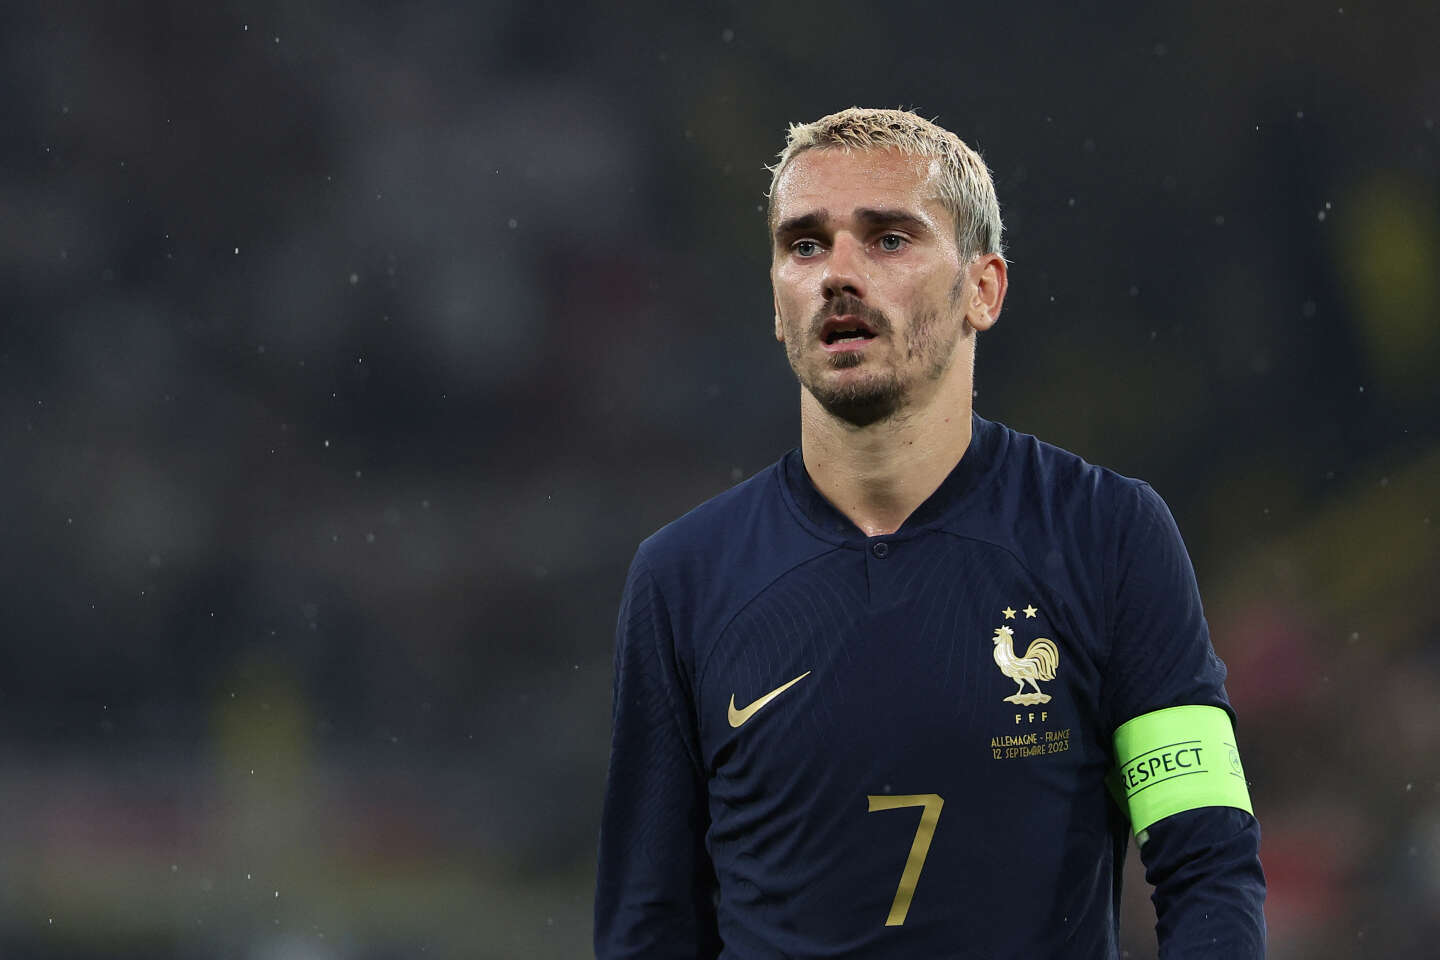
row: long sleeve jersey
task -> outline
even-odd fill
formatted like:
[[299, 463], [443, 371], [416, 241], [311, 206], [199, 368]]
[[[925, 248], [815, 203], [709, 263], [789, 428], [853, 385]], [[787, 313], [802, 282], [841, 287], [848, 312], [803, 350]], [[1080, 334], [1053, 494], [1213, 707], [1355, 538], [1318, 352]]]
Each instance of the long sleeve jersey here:
[[[617, 634], [611, 756], [601, 833], [594, 941], [598, 958], [675, 958], [1116, 958], [1121, 871], [1131, 826], [1105, 783], [1116, 764], [1114, 731], [1127, 721], [1175, 705], [1205, 705], [1231, 712], [1187, 553], [1168, 509], [1150, 487], [977, 416], [970, 446], [946, 480], [893, 534], [867, 537], [816, 490], [797, 451], [660, 530], [639, 546], [625, 587]], [[1154, 893], [1162, 958], [1261, 958], [1265, 940], [1258, 826], [1250, 812], [1210, 805], [1165, 817], [1144, 831], [1140, 850]]]

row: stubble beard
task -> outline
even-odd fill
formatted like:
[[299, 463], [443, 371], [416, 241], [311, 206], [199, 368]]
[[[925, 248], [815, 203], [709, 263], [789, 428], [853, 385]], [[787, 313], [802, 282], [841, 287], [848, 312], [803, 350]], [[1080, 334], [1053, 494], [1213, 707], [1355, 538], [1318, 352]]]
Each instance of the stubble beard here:
[[[787, 357], [798, 380], [827, 413], [857, 428], [898, 419], [907, 407], [914, 384], [903, 381], [895, 364], [873, 371], [870, 376], [848, 378], [842, 383], [833, 383], [823, 376], [824, 369], [847, 370], [870, 363], [860, 350], [826, 354], [820, 362], [822, 369], [813, 373], [805, 355], [826, 319], [834, 315], [853, 314], [864, 320], [878, 336], [892, 332], [894, 326], [884, 314], [849, 297], [829, 303], [812, 320], [807, 329], [792, 328], [787, 321], [786, 344]], [[938, 382], [950, 368], [957, 340], [970, 335], [971, 327], [963, 317], [951, 335], [945, 337], [938, 309], [918, 313], [904, 335], [905, 365], [919, 362], [921, 382]], [[952, 294], [952, 306], [958, 298], [959, 284]]]

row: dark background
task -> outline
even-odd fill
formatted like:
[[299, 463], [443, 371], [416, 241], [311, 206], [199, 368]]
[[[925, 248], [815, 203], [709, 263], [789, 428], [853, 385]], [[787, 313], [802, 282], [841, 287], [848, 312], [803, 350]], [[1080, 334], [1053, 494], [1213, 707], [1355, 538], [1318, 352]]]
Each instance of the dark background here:
[[[979, 349], [977, 411], [1153, 483], [1172, 506], [1194, 556], [1218, 651], [1226, 659], [1265, 849], [1273, 958], [1384, 957], [1427, 952], [1440, 932], [1440, 581], [1435, 512], [1440, 500], [1440, 73], [1432, 64], [1440, 17], [1435, 4], [1169, 4], [1100, 16], [1064, 3], [759, 5], [233, 2], [5, 6], [0, 27], [0, 956], [51, 958], [579, 957], [586, 954], [608, 723], [615, 604], [633, 547], [659, 526], [797, 444], [797, 388], [772, 337], [762, 196], [786, 126], [853, 104], [917, 107], [979, 148], [994, 171], [1007, 226], [1013, 285], [1003, 318]], [[1153, 917], [1133, 863], [1124, 919], [1130, 957], [1154, 956]]]

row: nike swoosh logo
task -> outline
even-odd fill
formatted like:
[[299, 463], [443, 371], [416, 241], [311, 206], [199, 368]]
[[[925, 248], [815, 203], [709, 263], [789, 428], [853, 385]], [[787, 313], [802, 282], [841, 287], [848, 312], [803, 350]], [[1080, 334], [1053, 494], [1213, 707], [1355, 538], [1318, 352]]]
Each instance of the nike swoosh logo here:
[[742, 709], [737, 709], [733, 692], [728, 709], [728, 720], [731, 728], [738, 728], [745, 723], [772, 701], [792, 686], [809, 675], [813, 671], [806, 672], [766, 694]]

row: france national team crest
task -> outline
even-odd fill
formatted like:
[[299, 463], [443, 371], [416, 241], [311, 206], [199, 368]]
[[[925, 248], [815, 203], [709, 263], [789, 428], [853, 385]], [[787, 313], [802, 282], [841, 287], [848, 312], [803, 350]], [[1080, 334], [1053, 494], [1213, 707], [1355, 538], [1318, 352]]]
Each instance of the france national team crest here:
[[[1014, 630], [1005, 624], [996, 629], [992, 638], [994, 644], [993, 659], [1004, 675], [1017, 683], [1017, 691], [1003, 700], [1019, 705], [1028, 706], [1048, 703], [1052, 697], [1040, 689], [1037, 681], [1051, 681], [1055, 679], [1059, 658], [1058, 648], [1049, 638], [1037, 637], [1030, 641], [1023, 655], [1017, 656], [1014, 649]], [[1032, 604], [1023, 609], [1026, 619], [1034, 619], [1038, 611]], [[1002, 612], [1006, 619], [1014, 619], [1016, 611], [1008, 607]], [[1032, 692], [1025, 691], [1028, 683]]]

